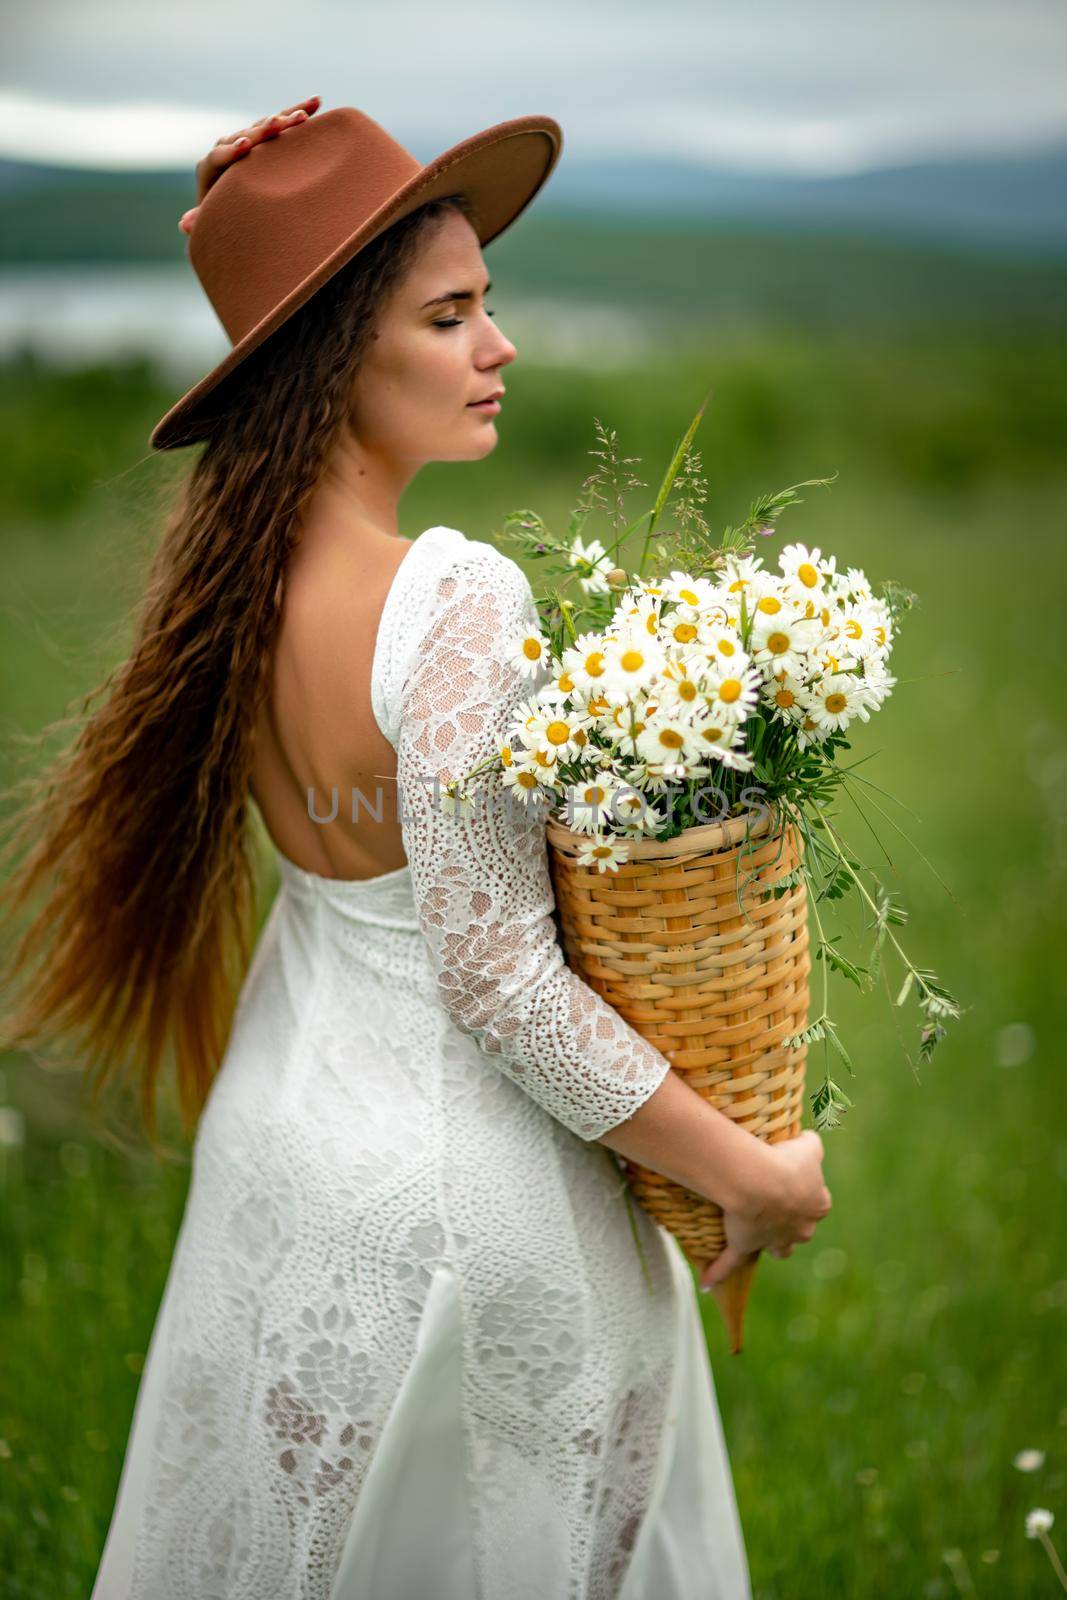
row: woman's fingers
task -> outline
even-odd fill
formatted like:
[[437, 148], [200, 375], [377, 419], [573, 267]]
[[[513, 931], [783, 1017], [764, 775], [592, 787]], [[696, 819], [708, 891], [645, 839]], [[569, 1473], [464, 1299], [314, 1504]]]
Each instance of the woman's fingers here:
[[[315, 94], [281, 112], [262, 117], [250, 126], [219, 140], [197, 165], [195, 172], [199, 205], [215, 181], [232, 161], [247, 153], [253, 145], [265, 139], [279, 136], [288, 127], [298, 125], [309, 118], [320, 105], [320, 97]], [[182, 217], [179, 226], [188, 233], [195, 222], [196, 207]]]
[[737, 1251], [728, 1244], [716, 1259], [705, 1268], [700, 1277], [700, 1288], [706, 1289], [726, 1278], [744, 1262], [749, 1259], [749, 1255]]

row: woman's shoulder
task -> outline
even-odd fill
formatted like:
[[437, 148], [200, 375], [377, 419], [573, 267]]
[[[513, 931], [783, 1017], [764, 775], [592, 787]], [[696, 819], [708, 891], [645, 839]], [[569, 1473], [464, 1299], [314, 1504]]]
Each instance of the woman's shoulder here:
[[443, 582], [445, 596], [453, 592], [453, 580], [464, 576], [471, 582], [486, 581], [500, 586], [503, 593], [525, 599], [531, 592], [529, 580], [521, 565], [497, 546], [487, 541], [472, 537], [458, 529], [442, 527], [427, 532], [448, 536], [442, 542], [442, 559], [439, 569], [439, 579]]

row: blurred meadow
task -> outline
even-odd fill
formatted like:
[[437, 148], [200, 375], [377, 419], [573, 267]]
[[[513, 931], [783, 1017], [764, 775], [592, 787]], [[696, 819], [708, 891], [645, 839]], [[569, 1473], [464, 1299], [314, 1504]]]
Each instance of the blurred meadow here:
[[[868, 1600], [961, 1595], [1013, 1600], [1057, 1591], [1045, 1552], [1022, 1532], [1029, 1507], [1051, 1507], [1061, 1556], [1067, 1531], [1067, 1128], [1061, 1079], [1067, 932], [1067, 725], [1064, 718], [1067, 280], [1061, 261], [888, 239], [586, 222], [533, 215], [487, 251], [498, 322], [518, 343], [495, 453], [481, 464], [431, 465], [414, 481], [401, 510], [408, 535], [441, 521], [490, 542], [508, 510], [527, 505], [561, 528], [588, 470], [596, 416], [653, 487], [706, 391], [712, 396], [698, 435], [713, 526], [740, 522], [757, 493], [837, 472], [832, 486], [807, 490], [760, 553], [799, 539], [919, 594], [892, 656], [899, 683], [885, 709], [851, 740], [889, 817], [838, 809], [850, 841], [909, 907], [908, 953], [939, 973], [967, 1009], [928, 1065], [916, 1066], [914, 1013], [834, 980], [835, 1004], [857, 1071], [835, 1075], [855, 1104], [824, 1138], [834, 1208], [810, 1245], [783, 1261], [762, 1257], [748, 1313], [744, 1354], [730, 1356], [714, 1301], [699, 1297], [758, 1600]], [[87, 1595], [109, 1521], [142, 1364], [182, 1212], [189, 1161], [173, 1118], [170, 1160], [156, 1163], [125, 1106], [90, 1124], [79, 1076], [9, 1055], [1, 1064], [0, 1567], [10, 1600]], [[11, 352], [0, 382], [0, 533], [5, 581], [0, 633], [3, 782], [13, 779], [19, 740], [74, 706], [124, 654], [128, 617], [183, 459], [152, 457], [146, 436], [183, 387], [146, 358], [65, 367]], [[573, 359], [536, 352], [566, 305], [574, 327], [609, 299], [616, 318]], [[263, 916], [277, 884], [264, 847]], [[901, 826], [948, 885], [949, 894], [893, 824]], [[862, 918], [846, 903], [841, 918], [862, 937]], [[809, 1088], [822, 1068], [819, 1045], [809, 1055]]]

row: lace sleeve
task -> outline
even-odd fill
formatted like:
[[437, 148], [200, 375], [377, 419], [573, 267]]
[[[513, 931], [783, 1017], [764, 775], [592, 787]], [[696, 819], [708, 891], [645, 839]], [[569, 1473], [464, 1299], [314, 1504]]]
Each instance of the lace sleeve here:
[[633, 1115], [662, 1081], [671, 1064], [566, 964], [557, 936], [543, 809], [526, 814], [520, 801], [508, 797], [493, 770], [472, 782], [473, 813], [448, 813], [440, 804], [442, 785], [500, 751], [517, 704], [537, 690], [507, 659], [513, 636], [538, 622], [530, 584], [519, 565], [487, 544], [474, 557], [454, 562], [441, 576], [431, 620], [400, 693], [397, 745], [401, 823], [419, 921], [428, 944], [441, 1002], [458, 1027], [474, 1036], [499, 1067], [550, 1114], [584, 1140], [593, 1140]]

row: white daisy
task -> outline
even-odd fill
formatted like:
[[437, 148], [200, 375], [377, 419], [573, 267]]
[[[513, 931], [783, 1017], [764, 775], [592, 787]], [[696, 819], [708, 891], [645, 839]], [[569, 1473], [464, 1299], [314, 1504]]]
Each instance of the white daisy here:
[[620, 630], [617, 637], [608, 641], [605, 650], [606, 662], [603, 683], [604, 692], [617, 704], [617, 697], [627, 698], [649, 687], [663, 669], [665, 658], [663, 646], [654, 638], [649, 638], [639, 626], [632, 630], [628, 628]]
[[757, 614], [752, 629], [752, 662], [775, 676], [783, 672], [799, 676], [803, 673], [808, 654], [818, 641], [822, 632], [821, 625], [817, 620], [784, 613], [775, 615]]
[[772, 618], [792, 614], [795, 608], [795, 602], [790, 596], [780, 577], [772, 573], [762, 572], [756, 575], [746, 590], [745, 599], [748, 616], [753, 619], [757, 617]]
[[557, 669], [550, 680], [538, 690], [537, 699], [543, 704], [561, 704], [570, 698], [577, 702], [576, 683], [569, 673], [562, 669]]
[[625, 842], [598, 835], [587, 842], [583, 842], [579, 847], [577, 857], [579, 864], [588, 867], [596, 866], [601, 873], [607, 870], [617, 871], [619, 864], [628, 860], [629, 850]]
[[762, 567], [762, 559], [758, 556], [729, 554], [725, 557], [718, 587], [724, 596], [739, 596], [742, 590], [748, 586]]
[[1025, 1521], [1025, 1529], [1026, 1537], [1033, 1539], [1038, 1538], [1041, 1533], [1049, 1531], [1054, 1523], [1054, 1516], [1050, 1509], [1037, 1507], [1027, 1513]]
[[838, 591], [855, 602], [868, 603], [874, 598], [869, 581], [863, 571], [857, 568], [848, 568], [843, 577], [839, 574], [837, 578]]
[[805, 713], [803, 685], [799, 679], [787, 673], [782, 673], [767, 679], [763, 691], [763, 698], [772, 710], [772, 719], [791, 725], [800, 720]]
[[629, 836], [638, 837], [657, 833], [663, 825], [664, 816], [650, 799], [631, 783], [618, 784], [613, 794], [611, 809], [618, 828]]
[[798, 748], [801, 752], [811, 745], [823, 742], [830, 738], [832, 732], [830, 728], [821, 727], [812, 717], [808, 711], [804, 716], [797, 728], [796, 733]]
[[462, 779], [449, 779], [444, 783], [440, 795], [440, 807], [442, 815], [451, 816], [470, 816], [474, 809], [474, 800], [469, 790], [464, 785]]
[[602, 689], [606, 671], [606, 639], [601, 633], [588, 632], [579, 636], [573, 644], [564, 648], [562, 656], [562, 667], [580, 692], [588, 694]]
[[537, 694], [517, 703], [512, 714], [512, 720], [508, 735], [510, 743], [523, 745], [528, 748], [535, 738], [533, 731], [534, 725], [545, 715], [545, 704]]
[[740, 635], [737, 629], [718, 620], [704, 619], [701, 632], [701, 643], [704, 647], [706, 656], [719, 665], [736, 665], [744, 656]]
[[628, 597], [616, 607], [608, 631], [612, 633], [627, 629], [637, 631], [656, 639], [660, 630], [662, 606], [660, 598], [641, 593]]
[[885, 649], [888, 641], [888, 631], [869, 605], [846, 605], [841, 614], [838, 625], [842, 637], [847, 643], [847, 647], [855, 657], [863, 657]]
[[681, 607], [697, 611], [712, 603], [716, 586], [711, 580], [701, 577], [696, 578], [676, 568], [663, 584], [668, 598]]
[[605, 575], [611, 571], [615, 563], [607, 554], [601, 542], [594, 538], [584, 545], [579, 535], [575, 536], [569, 548], [568, 557], [570, 564], [578, 569], [580, 584], [586, 593], [608, 592], [609, 588]]
[[747, 658], [743, 658], [742, 664], [736, 668], [731, 664], [712, 668], [705, 677], [703, 688], [706, 704], [712, 713], [732, 722], [742, 723], [751, 713], [757, 703], [759, 681], [758, 674], [748, 665]]
[[541, 707], [538, 713], [525, 722], [523, 736], [529, 750], [545, 747], [558, 760], [565, 760], [579, 753], [586, 743], [584, 735], [580, 740], [576, 737], [580, 729], [580, 720], [574, 714], [560, 711], [558, 707], [550, 706]]
[[668, 768], [687, 767], [696, 756], [692, 727], [685, 719], [658, 711], [654, 716], [650, 716], [635, 741], [638, 754], [646, 765], [661, 772]]
[[509, 656], [510, 663], [524, 677], [535, 678], [549, 662], [550, 650], [549, 642], [539, 630], [520, 632], [514, 639]]
[[779, 555], [779, 566], [789, 586], [807, 597], [826, 589], [827, 580], [835, 573], [836, 557], [822, 557], [819, 548], [811, 550], [799, 542], [784, 547]]
[[701, 689], [693, 668], [700, 669], [702, 661], [691, 663], [685, 660], [674, 660], [666, 662], [658, 682], [658, 703], [667, 711], [682, 715], [699, 707], [702, 703]]
[[539, 798], [542, 792], [553, 787], [551, 779], [552, 769], [543, 765], [534, 757], [528, 757], [502, 769], [501, 780], [504, 789], [520, 796], [524, 803], [529, 803], [532, 798]]
[[567, 785], [565, 817], [568, 826], [578, 831], [594, 833], [601, 831], [604, 823], [612, 820], [610, 808], [613, 790], [611, 782], [593, 777]]
[[844, 729], [857, 716], [865, 721], [869, 720], [867, 697], [862, 680], [852, 673], [833, 673], [819, 679], [808, 688], [804, 697], [809, 716], [821, 730], [836, 731]]
[[873, 642], [874, 653], [883, 657], [888, 655], [892, 647], [893, 633], [891, 614], [885, 602], [879, 599], [868, 602], [866, 609], [869, 616], [873, 618], [870, 637]]
[[701, 630], [706, 630], [707, 624], [703, 623], [699, 612], [683, 606], [675, 609], [662, 619], [660, 630], [660, 638], [666, 646], [687, 650], [701, 643]]
[[863, 662], [863, 682], [872, 708], [879, 708], [895, 687], [897, 680], [888, 671], [882, 658], [877, 656], [868, 656]]
[[739, 724], [707, 712], [694, 720], [693, 727], [694, 740], [701, 753], [743, 770], [750, 770], [752, 762], [750, 756], [744, 751], [742, 730]]

